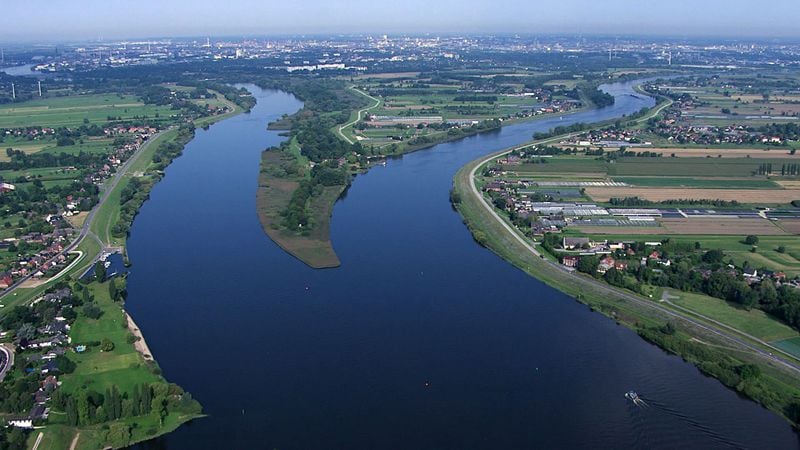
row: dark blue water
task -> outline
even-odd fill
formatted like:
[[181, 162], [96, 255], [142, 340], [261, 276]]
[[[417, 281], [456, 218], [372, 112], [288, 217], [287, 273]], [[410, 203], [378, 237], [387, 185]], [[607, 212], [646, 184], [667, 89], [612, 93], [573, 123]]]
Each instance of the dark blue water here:
[[[210, 415], [146, 446], [158, 449], [355, 449], [638, 448], [794, 448], [798, 438], [783, 420], [704, 376], [693, 367], [641, 340], [637, 335], [532, 278], [477, 245], [447, 201], [453, 175], [466, 161], [529, 139], [533, 132], [576, 121], [595, 121], [634, 112], [653, 103], [649, 98], [630, 95], [630, 85], [610, 86], [618, 101], [610, 108], [547, 121], [522, 124], [408, 155], [358, 177], [333, 212], [332, 236], [342, 267], [316, 272], [280, 250], [262, 231], [254, 209], [260, 151], [283, 139], [265, 129], [266, 123], [302, 106], [293, 96], [251, 87], [259, 101], [252, 114], [237, 116], [198, 133], [183, 155], [171, 165], [134, 222], [128, 249], [133, 265], [128, 284], [128, 306], [167, 377], [196, 395]], [[622, 396], [630, 388], [639, 391], [652, 407], [639, 409]]]

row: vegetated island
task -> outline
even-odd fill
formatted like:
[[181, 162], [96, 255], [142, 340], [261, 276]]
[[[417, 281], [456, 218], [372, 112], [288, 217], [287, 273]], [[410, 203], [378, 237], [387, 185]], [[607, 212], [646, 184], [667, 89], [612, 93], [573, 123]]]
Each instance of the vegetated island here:
[[[589, 271], [594, 277], [580, 274], [584, 269], [579, 265], [576, 271], [566, 270], [546, 252], [535, 248], [533, 242], [516, 230], [514, 222], [505, 216], [502, 209], [483, 198], [475, 183], [479, 173], [486, 170], [501, 157], [508, 159], [516, 149], [509, 149], [473, 161], [461, 168], [455, 177], [451, 201], [460, 213], [476, 241], [534, 277], [588, 305], [593, 311], [597, 311], [634, 330], [644, 339], [696, 365], [702, 372], [719, 380], [724, 384], [787, 419], [795, 426], [800, 422], [800, 385], [795, 371], [796, 361], [790, 357], [774, 358], [771, 347], [719, 319], [715, 323], [710, 317], [671, 305], [669, 291], [658, 292], [658, 298], [651, 298], [595, 280], [599, 271], [594, 265]], [[673, 103], [660, 103], [650, 112], [627, 122], [627, 127], [635, 127], [655, 117]], [[574, 134], [556, 135], [551, 133], [549, 137], [519, 147], [536, 148], [557, 143]], [[603, 124], [577, 126], [581, 131], [598, 130]], [[541, 249], [546, 249], [548, 241], [559, 240], [546, 234]], [[591, 263], [593, 258], [581, 258], [582, 262]], [[613, 267], [609, 273], [619, 275]]]
[[[396, 124], [391, 119], [389, 127], [369, 118], [368, 114], [384, 111], [384, 100], [375, 97], [344, 80], [298, 76], [258, 82], [262, 88], [280, 89], [291, 93], [304, 102], [304, 107], [296, 113], [269, 124], [271, 130], [287, 130], [289, 138], [279, 146], [265, 150], [262, 155], [256, 200], [257, 212], [264, 231], [282, 249], [313, 268], [332, 268], [341, 265], [330, 238], [330, 220], [335, 202], [349, 185], [353, 177], [388, 157], [400, 155], [480, 133], [500, 129], [505, 119], [498, 116], [475, 120], [456, 119], [431, 125], [429, 117], [414, 121], [413, 117], [399, 118]], [[583, 102], [556, 100], [560, 108], [575, 110], [590, 106], [606, 106], [613, 103], [613, 97], [597, 89], [597, 84], [583, 83], [569, 92]], [[448, 101], [462, 102], [487, 102], [483, 97], [456, 95]], [[388, 128], [394, 129], [380, 139], [371, 139], [363, 132], [370, 126], [379, 134]], [[539, 113], [524, 117], [505, 117], [507, 124], [536, 117]], [[383, 90], [382, 93], [404, 94], [404, 89]], [[412, 129], [414, 134], [407, 137], [393, 135], [400, 129], [405, 136]], [[553, 114], [563, 110], [553, 109], [540, 114]], [[489, 104], [498, 101], [493, 97], [488, 99]], [[419, 87], [410, 90], [418, 95]], [[414, 126], [408, 125], [407, 120], [412, 120]]]

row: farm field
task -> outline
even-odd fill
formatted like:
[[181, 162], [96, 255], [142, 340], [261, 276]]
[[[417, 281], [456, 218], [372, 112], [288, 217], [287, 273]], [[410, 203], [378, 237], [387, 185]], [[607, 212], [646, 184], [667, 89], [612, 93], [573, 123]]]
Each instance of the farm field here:
[[600, 202], [607, 202], [612, 198], [636, 197], [647, 200], [657, 202], [680, 199], [712, 200], [735, 201], [746, 204], [770, 205], [781, 204], [787, 204], [800, 198], [800, 189], [692, 189], [645, 187], [586, 187], [586, 193], [592, 200]]
[[750, 177], [756, 172], [760, 164], [773, 164], [773, 167], [784, 162], [789, 163], [798, 162], [794, 160], [767, 159], [751, 158], [731, 158], [727, 159], [721, 158], [647, 158], [627, 157], [608, 164], [608, 175], [627, 176], [644, 176], [648, 175], [661, 177], [670, 176], [730, 177]]
[[152, 119], [158, 115], [166, 120], [173, 112], [169, 106], [144, 105], [137, 97], [128, 95], [98, 94], [89, 94], [39, 99], [17, 104], [7, 104], [0, 106], [0, 128], [7, 128], [33, 126], [50, 127], [77, 127], [84, 124], [84, 118], [91, 123], [100, 124], [108, 121], [109, 117], [120, 118], [126, 120], [146, 116]]
[[796, 219], [783, 219], [779, 221], [779, 226], [788, 232], [792, 234], [796, 234], [800, 235], [800, 220]]
[[677, 157], [705, 158], [709, 157], [716, 158], [774, 158], [800, 160], [800, 154], [791, 154], [789, 149], [778, 147], [752, 148], [718, 148], [714, 147], [706, 148], [688, 148], [666, 147], [632, 147], [625, 150], [636, 153], [651, 152], [661, 153], [663, 157], [668, 157], [673, 154]]
[[503, 170], [520, 174], [569, 174], [575, 172], [582, 174], [600, 174], [613, 177], [636, 176], [669, 177], [736, 178], [751, 178], [761, 164], [772, 164], [773, 169], [780, 171], [781, 164], [797, 163], [798, 159], [776, 158], [680, 158], [658, 157], [653, 158], [637, 157], [623, 157], [610, 162], [606, 160], [583, 156], [560, 156], [545, 160], [541, 163], [527, 163], [501, 166]]
[[[782, 94], [773, 92], [766, 99], [763, 95], [744, 92], [737, 89], [725, 89], [721, 91], [719, 86], [710, 85], [708, 86], [670, 86], [670, 90], [677, 94], [688, 94], [695, 98], [698, 103], [693, 107], [684, 110], [684, 117], [687, 123], [696, 126], [738, 124], [758, 126], [768, 123], [773, 120], [778, 120], [789, 123], [796, 120], [800, 110], [800, 96], [793, 94]], [[736, 82], [735, 77], [731, 81]]]
[[675, 187], [698, 188], [739, 189], [777, 189], [782, 187], [779, 184], [770, 180], [752, 178], [710, 178], [688, 177], [614, 177], [613, 181], [622, 182], [635, 186], [650, 187]]
[[734, 218], [693, 218], [667, 218], [661, 219], [661, 225], [671, 234], [679, 234], [698, 235], [702, 234], [743, 236], [748, 235], [786, 235], [787, 233], [775, 225], [775, 223], [766, 219]]
[[798, 357], [800, 357], [800, 337], [794, 337], [789, 339], [773, 342], [771, 344], [785, 351]]

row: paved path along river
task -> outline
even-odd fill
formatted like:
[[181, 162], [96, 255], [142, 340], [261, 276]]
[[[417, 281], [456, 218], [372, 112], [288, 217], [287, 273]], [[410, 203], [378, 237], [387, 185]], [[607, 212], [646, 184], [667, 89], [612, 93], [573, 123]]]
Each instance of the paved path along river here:
[[[634, 92], [628, 84], [607, 87], [618, 98], [614, 107], [533, 123], [525, 123], [411, 154], [359, 176], [335, 208], [331, 234], [343, 267], [316, 272], [284, 253], [263, 234], [254, 209], [260, 149], [279, 143], [282, 138], [264, 129], [267, 122], [302, 106], [289, 94], [252, 88], [259, 101], [252, 113], [232, 118], [199, 132], [156, 187], [133, 225], [128, 249], [132, 262], [127, 306], [168, 378], [190, 390], [203, 404], [209, 416], [142, 447], [176, 449], [255, 448], [302, 449], [417, 448], [421, 449], [518, 448], [796, 448], [799, 439], [782, 419], [737, 395], [680, 360], [641, 340], [637, 335], [524, 274], [476, 244], [447, 200], [454, 173], [471, 159], [529, 140], [533, 132], [576, 121], [590, 122], [632, 113], [653, 101]], [[627, 390], [636, 389], [651, 407], [638, 408], [622, 396]]]

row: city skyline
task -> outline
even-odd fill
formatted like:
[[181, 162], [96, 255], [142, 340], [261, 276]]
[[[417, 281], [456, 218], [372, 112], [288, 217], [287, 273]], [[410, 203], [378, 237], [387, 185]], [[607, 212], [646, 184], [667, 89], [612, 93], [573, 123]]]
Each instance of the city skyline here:
[[[130, 39], [150, 37], [307, 35], [341, 34], [456, 33], [498, 33], [707, 37], [768, 38], [800, 38], [792, 19], [800, 15], [800, 3], [780, 0], [764, 4], [748, 0], [693, 2], [680, 0], [664, 4], [650, 5], [622, 0], [599, 3], [585, 0], [568, 0], [556, 3], [508, 1], [487, 2], [445, 0], [433, 3], [416, 0], [402, 3], [402, 9], [395, 4], [377, 3], [358, 5], [341, 1], [326, 2], [315, 0], [293, 3], [257, 2], [249, 0], [232, 2], [221, 10], [217, 2], [177, 0], [168, 4], [145, 0], [132, 9], [127, 2], [87, 0], [78, 4], [57, 0], [46, 5], [12, 0], [8, 6], [7, 22], [0, 32], [0, 40], [22, 42], [91, 39]], [[753, 20], [753, 7], [758, 7], [759, 20]]]

